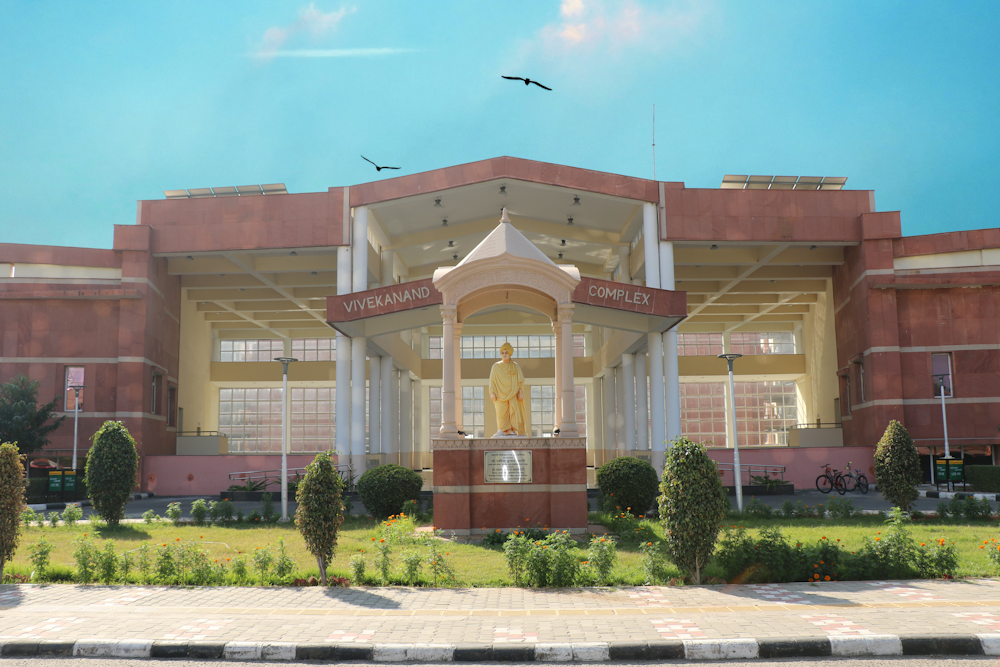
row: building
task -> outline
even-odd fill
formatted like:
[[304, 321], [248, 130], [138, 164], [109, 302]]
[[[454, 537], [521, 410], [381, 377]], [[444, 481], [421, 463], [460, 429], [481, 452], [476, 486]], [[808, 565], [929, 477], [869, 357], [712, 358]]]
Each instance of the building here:
[[[136, 224], [115, 225], [112, 250], [0, 244], [0, 380], [21, 373], [41, 381], [41, 396], [62, 395], [68, 410], [75, 404], [66, 385], [82, 382], [79, 449], [106, 418], [125, 422], [141, 447], [142, 486], [161, 493], [216, 493], [232, 471], [277, 469], [283, 399], [289, 401], [292, 468], [325, 449], [352, 457], [354, 470], [392, 460], [431, 473], [430, 442], [441, 429], [446, 342], [439, 303], [353, 320], [328, 314], [328, 303], [348, 304], [351, 294], [381, 289], [418, 297], [439, 268], [458, 265], [497, 225], [504, 206], [514, 227], [555, 265], [571, 266], [596, 289], [609, 281], [622, 284], [620, 299], [647, 288], [672, 292], [687, 303], [683, 322], [636, 323], [642, 315], [595, 311], [572, 319], [572, 386], [556, 383], [556, 340], [552, 320], [527, 307], [497, 304], [457, 322], [461, 385], [454, 398], [461, 430], [477, 438], [493, 433], [486, 379], [500, 343], [509, 340], [529, 380], [534, 434], [545, 438], [560, 425], [567, 396], [592, 467], [625, 452], [658, 460], [668, 439], [681, 434], [708, 444], [723, 463], [735, 420], [744, 465], [786, 466], [786, 477], [808, 487], [824, 462], [870, 465], [874, 445], [890, 419], [902, 420], [926, 455], [943, 444], [940, 386], [944, 388], [951, 448], [978, 462], [991, 462], [1000, 426], [1000, 342], [997, 331], [1000, 229], [902, 238], [899, 212], [876, 212], [873, 192], [844, 189], [846, 178], [726, 176], [719, 189], [705, 189], [505, 157], [316, 193], [288, 194], [282, 185], [165, 191], [166, 199], [138, 202]], [[72, 427], [55, 433], [51, 455], [66, 463], [73, 446]], [[736, 415], [731, 412], [724, 352], [736, 352]], [[288, 397], [281, 392], [281, 355], [300, 359], [290, 365]]]

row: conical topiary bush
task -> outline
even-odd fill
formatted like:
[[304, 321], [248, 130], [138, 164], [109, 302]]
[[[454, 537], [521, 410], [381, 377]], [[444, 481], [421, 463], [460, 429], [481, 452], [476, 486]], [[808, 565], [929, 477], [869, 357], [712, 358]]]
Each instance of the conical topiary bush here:
[[878, 489], [886, 500], [905, 511], [909, 510], [918, 495], [916, 487], [921, 478], [921, 473], [918, 454], [911, 437], [900, 422], [892, 420], [887, 427], [876, 448], [874, 460], [874, 472]]

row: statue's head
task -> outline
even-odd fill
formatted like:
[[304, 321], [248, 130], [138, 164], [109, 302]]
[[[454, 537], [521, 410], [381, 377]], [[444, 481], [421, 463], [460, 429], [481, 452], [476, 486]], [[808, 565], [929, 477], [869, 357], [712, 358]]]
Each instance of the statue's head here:
[[506, 361], [513, 356], [513, 347], [509, 342], [505, 342], [499, 349], [500, 353], [502, 359]]

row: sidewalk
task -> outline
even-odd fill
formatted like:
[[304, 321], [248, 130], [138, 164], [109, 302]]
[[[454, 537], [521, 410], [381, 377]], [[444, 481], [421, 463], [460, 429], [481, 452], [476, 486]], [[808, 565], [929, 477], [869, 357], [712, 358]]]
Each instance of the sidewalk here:
[[693, 659], [759, 657], [897, 655], [1000, 655], [1000, 580], [910, 581], [540, 590], [529, 589], [295, 588], [201, 588], [43, 585], [0, 586], [0, 654], [186, 658], [364, 660], [384, 662], [423, 661], [571, 661]]

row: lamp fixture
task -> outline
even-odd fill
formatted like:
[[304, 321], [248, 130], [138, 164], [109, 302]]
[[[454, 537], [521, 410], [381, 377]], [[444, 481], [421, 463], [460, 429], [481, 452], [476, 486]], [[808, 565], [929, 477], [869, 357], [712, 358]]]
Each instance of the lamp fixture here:
[[564, 247], [567, 245], [566, 241], [565, 239], [561, 239], [561, 241], [560, 245]]
[[567, 224], [569, 225], [573, 225], [574, 220], [573, 217], [568, 217]]
[[712, 244], [710, 249], [712, 250], [716, 250], [718, 249], [718, 245], [714, 244]]
[[458, 260], [458, 256], [457, 254], [453, 254], [453, 258], [454, 260]]
[[292, 256], [297, 256], [297, 252], [295, 251], [291, 251], [290, 254]]
[[579, 206], [581, 204], [580, 197], [578, 196], [574, 196], [573, 198], [573, 202], [571, 205], [575, 206]]
[[443, 207], [443, 205], [441, 202], [441, 198], [436, 198], [435, 200], [434, 207]]
[[443, 219], [442, 222], [442, 226], [448, 226], [448, 221], [447, 219]]
[[499, 190], [499, 194], [504, 195], [506, 195], [506, 184], [502, 184]]
[[563, 254], [561, 251], [558, 255], [559, 259], [563, 259]]
[[809, 249], [811, 250], [815, 250], [819, 247], [816, 245], [811, 245]]
[[454, 247], [454, 243], [453, 240], [449, 240], [448, 242], [448, 246], [450, 247]]
[[193, 260], [193, 256], [189, 255], [184, 259], [189, 260]]

